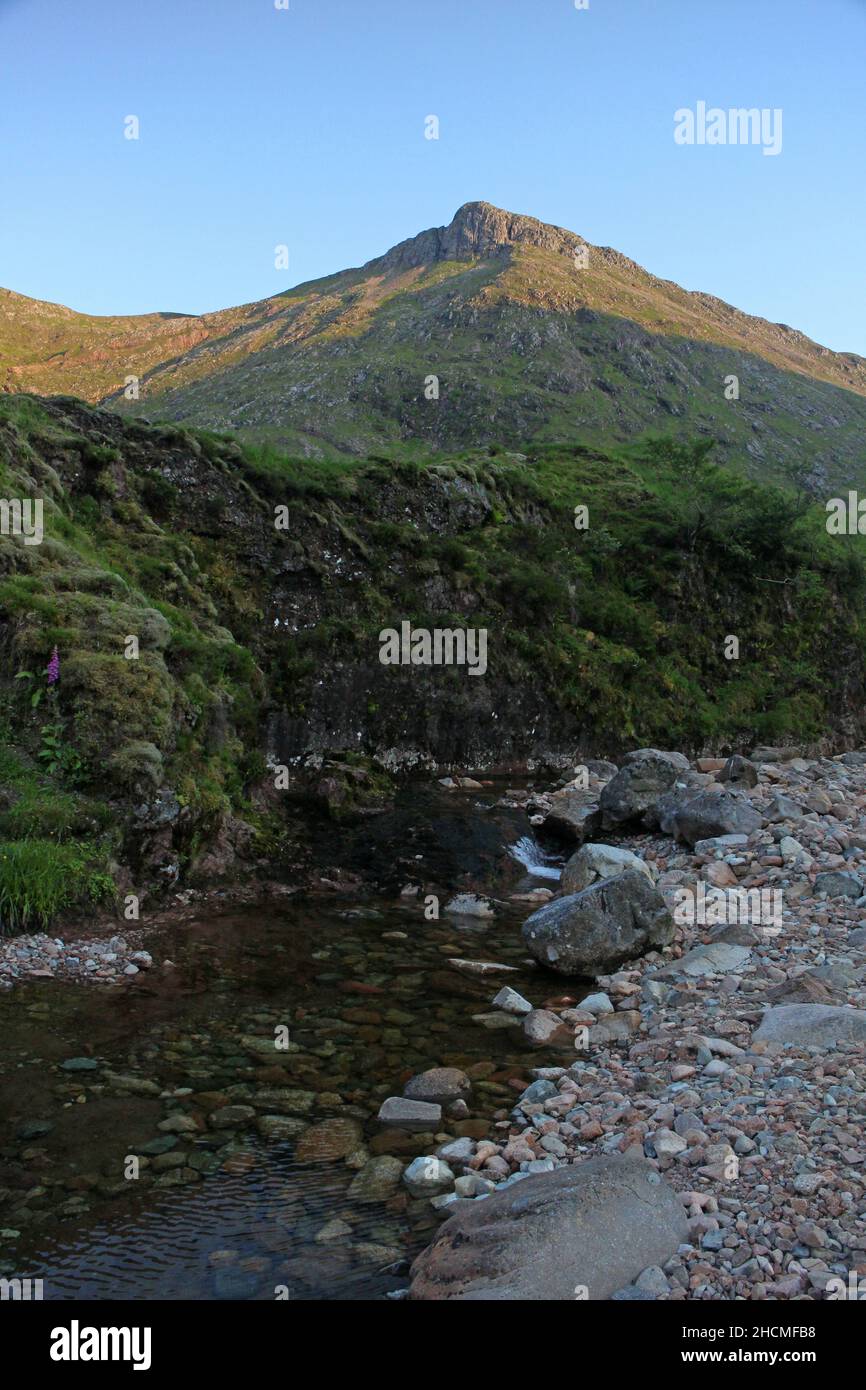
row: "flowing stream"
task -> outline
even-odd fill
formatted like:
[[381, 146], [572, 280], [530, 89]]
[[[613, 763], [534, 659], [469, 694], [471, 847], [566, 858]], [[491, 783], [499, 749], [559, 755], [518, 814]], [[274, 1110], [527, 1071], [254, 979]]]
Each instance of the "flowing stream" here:
[[[409, 1260], [429, 1241], [440, 1220], [427, 1201], [414, 1202], [400, 1183], [379, 1192], [358, 1188], [359, 1157], [297, 1159], [297, 1132], [331, 1118], [357, 1121], [360, 1148], [406, 1161], [427, 1150], [418, 1135], [382, 1134], [375, 1117], [384, 1097], [400, 1093], [407, 1077], [428, 1067], [453, 1064], [470, 1071], [474, 1084], [464, 1130], [488, 1131], [495, 1111], [508, 1109], [532, 1067], [562, 1061], [561, 1056], [527, 1051], [520, 1027], [490, 1029], [475, 1021], [506, 981], [538, 1003], [558, 990], [527, 962], [518, 927], [532, 907], [507, 897], [558, 877], [558, 864], [525, 835], [525, 815], [498, 805], [496, 794], [472, 796], [426, 792], [378, 826], [363, 827], [348, 854], [393, 853], [397, 842], [423, 882], [419, 896], [328, 894], [186, 917], [156, 931], [146, 941], [156, 969], [117, 989], [34, 980], [0, 996], [0, 1276], [41, 1278], [46, 1299], [274, 1299], [279, 1289], [292, 1299], [377, 1297], [406, 1286]], [[487, 891], [503, 903], [493, 919], [448, 916], [425, 920], [422, 896], [463, 861], [462, 887]], [[201, 1116], [226, 1103], [255, 1110], [256, 1118], [222, 1130], [203, 1125]], [[454, 956], [499, 962], [517, 968], [481, 979], [460, 973], [447, 963]], [[196, 1115], [196, 1131], [168, 1133], [157, 1128], [168, 1114]], [[256, 1123], [263, 1114], [283, 1115], [290, 1133], [263, 1137]], [[129, 1156], [145, 1152], [151, 1165], [130, 1179]], [[289, 1052], [274, 1051], [275, 1028], [288, 1027]]]

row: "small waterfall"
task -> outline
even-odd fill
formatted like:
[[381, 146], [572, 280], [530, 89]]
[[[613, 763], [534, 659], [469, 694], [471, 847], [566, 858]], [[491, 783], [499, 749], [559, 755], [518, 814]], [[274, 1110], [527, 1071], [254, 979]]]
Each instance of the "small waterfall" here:
[[531, 836], [524, 836], [507, 848], [512, 858], [524, 866], [528, 873], [536, 877], [554, 880], [558, 880], [561, 876], [563, 860], [561, 856], [544, 853], [535, 839]]

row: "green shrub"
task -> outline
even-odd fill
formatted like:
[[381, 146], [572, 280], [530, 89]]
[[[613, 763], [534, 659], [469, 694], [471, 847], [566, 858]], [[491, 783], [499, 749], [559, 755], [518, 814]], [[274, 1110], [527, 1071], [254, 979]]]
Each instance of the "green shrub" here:
[[0, 935], [20, 931], [46, 929], [60, 912], [74, 908], [85, 909], [110, 900], [116, 891], [113, 880], [99, 860], [94, 846], [85, 843], [59, 844], [47, 839], [0, 842]]

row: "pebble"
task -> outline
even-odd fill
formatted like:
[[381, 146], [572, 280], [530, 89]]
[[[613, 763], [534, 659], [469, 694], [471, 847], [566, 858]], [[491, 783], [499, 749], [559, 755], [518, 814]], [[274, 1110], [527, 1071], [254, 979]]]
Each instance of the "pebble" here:
[[0, 938], [0, 988], [11, 988], [17, 983], [32, 978], [53, 978], [93, 985], [116, 983], [125, 977], [132, 977], [152, 968], [153, 962], [149, 953], [136, 948], [124, 938], [114, 936], [109, 939], [88, 937], [67, 941], [40, 933]]

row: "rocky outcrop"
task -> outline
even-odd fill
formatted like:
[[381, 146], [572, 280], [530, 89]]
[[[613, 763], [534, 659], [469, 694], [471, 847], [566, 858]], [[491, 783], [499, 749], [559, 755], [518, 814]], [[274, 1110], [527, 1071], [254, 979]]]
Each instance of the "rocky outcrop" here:
[[427, 230], [397, 245], [384, 255], [368, 263], [363, 269], [374, 274], [397, 272], [437, 262], [506, 255], [515, 246], [529, 246], [564, 255], [572, 255], [582, 241], [576, 234], [526, 215], [514, 214], [482, 201], [463, 204], [449, 225]]
[[543, 1301], [606, 1300], [650, 1266], [665, 1264], [686, 1238], [687, 1224], [682, 1204], [663, 1179], [646, 1161], [604, 1156], [553, 1172], [528, 1177], [455, 1213], [442, 1228], [434, 1241], [413, 1263], [409, 1297], [414, 1300], [505, 1301]]

